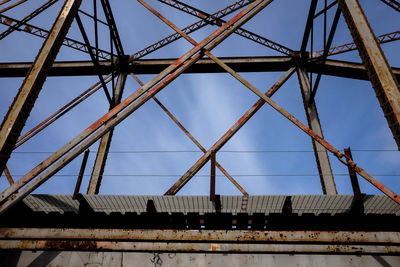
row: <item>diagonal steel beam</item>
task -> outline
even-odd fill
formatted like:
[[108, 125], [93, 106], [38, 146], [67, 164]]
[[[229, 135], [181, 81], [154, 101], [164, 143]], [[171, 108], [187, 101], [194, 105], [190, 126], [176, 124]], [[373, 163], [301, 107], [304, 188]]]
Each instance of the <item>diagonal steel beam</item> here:
[[29, 72], [21, 86], [1, 126], [0, 133], [0, 176], [3, 171], [19, 136], [26, 121], [29, 116], [35, 102], [51, 67], [70, 26], [74, 17], [77, 13], [81, 0], [66, 0], [52, 28], [48, 37], [42, 46]]
[[387, 5], [397, 11], [400, 12], [400, 3], [398, 1], [392, 0], [381, 0], [381, 2], [385, 3]]
[[[138, 0], [139, 2], [151, 12], [158, 17], [164, 22], [178, 33], [181, 35], [188, 41], [195, 46], [199, 45], [196, 41], [191, 38], [186, 34], [170, 21], [145, 2], [144, 0]], [[210, 187], [211, 189], [210, 198], [213, 202], [214, 201], [215, 195], [215, 153], [214, 150], [211, 154], [212, 164], [212, 168], [211, 168], [214, 173], [214, 175], [211, 175], [211, 183]], [[208, 56], [212, 59], [213, 56], [206, 48], [202, 51]], [[272, 0], [270, 1], [265, 1], [271, 3], [273, 1]], [[203, 147], [203, 152], [205, 152], [205, 150]], [[242, 190], [238, 187], [241, 192]], [[229, 180], [229, 176], [227, 176], [228, 178]], [[238, 183], [234, 183], [235, 185]], [[155, 101], [158, 102], [160, 101]]]
[[[189, 26], [188, 26], [181, 30], [188, 34], [197, 30], [203, 27], [212, 22], [212, 19], [221, 18], [232, 13], [233, 12], [250, 4], [254, 2], [254, 0], [241, 0], [217, 12], [216, 12], [211, 15], [211, 21], [205, 20], [200, 20]], [[157, 42], [131, 55], [130, 60], [131, 61], [138, 59], [155, 51], [162, 47], [163, 47], [181, 38], [180, 34], [176, 33], [168, 36]]]
[[[272, 107], [297, 126], [303, 131], [323, 146], [328, 150], [332, 152], [343, 164], [352, 168], [361, 176], [397, 203], [400, 204], [400, 196], [395, 193], [387, 187], [364, 170], [356, 165], [356, 163], [349, 159], [346, 155], [342, 153], [327, 142], [324, 139], [309, 128], [275, 102], [265, 95], [259, 90], [238, 74], [228, 66], [217, 58], [211, 57], [214, 61], [249, 89], [258, 96], [264, 100]], [[346, 162], [343, 158], [347, 158]]]
[[[115, 105], [114, 104], [108, 91], [108, 89], [105, 82], [103, 77], [100, 73], [100, 68], [98, 60], [93, 53], [93, 51], [89, 49], [88, 51], [95, 68], [100, 81], [102, 85], [103, 90], [110, 105], [111, 106]], [[82, 22], [78, 13], [76, 15], [76, 20], [81, 33], [87, 47], [91, 47], [90, 44], [89, 40], [87, 36]]]
[[[186, 173], [164, 194], [167, 195], [175, 195], [195, 174], [206, 164], [210, 157], [212, 151], [216, 152], [220, 150], [233, 136], [233, 135], [237, 133], [254, 114], [265, 104], [264, 100], [260, 99], [219, 139]], [[266, 95], [270, 97], [286, 82], [295, 71], [295, 67], [292, 67], [266, 92]]]
[[[331, 28], [326, 45], [321, 59], [321, 63], [324, 64], [326, 61], [328, 55], [329, 47], [331, 47], [332, 42], [334, 37], [341, 13], [339, 8], [337, 8], [332, 24]], [[311, 97], [310, 95], [309, 105], [312, 105], [317, 91], [322, 74], [320, 73], [319, 72], [316, 79], [313, 87], [311, 91]]]
[[[95, 68], [100, 81], [104, 92], [109, 103], [111, 107], [112, 106], [114, 105], [113, 100], [112, 100], [105, 82], [103, 77], [100, 72], [100, 66], [98, 60], [93, 53], [93, 51], [89, 49], [88, 51], [92, 61]], [[76, 20], [81, 33], [85, 43], [87, 47], [91, 47], [89, 40], [87, 36], [82, 22], [80, 18], [79, 14], [76, 14]]]
[[[155, 96], [154, 95], [153, 99], [160, 107], [175, 123], [189, 138], [203, 153], [204, 153], [208, 152], [206, 150], [198, 141], [177, 119]], [[218, 162], [216, 162], [216, 166], [235, 186], [244, 196], [248, 196], [248, 194], [243, 188]], [[143, 83], [139, 80], [137, 76], [132, 73], [131, 72], [131, 76], [143, 87]]]
[[318, 0], [312, 0], [310, 7], [306, 24], [303, 36], [301, 47], [300, 51], [303, 53], [306, 51], [307, 43], [308, 43], [309, 37], [313, 23], [314, 16], [316, 9]]
[[[204, 46], [207, 50], [211, 50], [228, 37], [236, 28], [241, 26], [264, 8], [270, 2], [258, 0], [243, 10], [202, 41], [199, 45], [190, 50], [159, 74], [152, 79], [98, 120], [64, 146], [54, 153], [0, 194], [0, 201], [2, 204], [0, 208], [0, 214], [5, 211], [34, 190], [56, 173], [109, 131], [140, 107], [182, 73], [189, 67], [202, 57], [203, 53], [198, 53]], [[106, 122], [107, 126], [101, 128]], [[137, 101], [135, 101], [142, 95], [144, 95]], [[29, 184], [34, 178], [36, 178], [33, 182]], [[16, 192], [23, 187], [19, 192]]]
[[27, 16], [16, 24], [11, 26], [5, 31], [0, 34], [0, 40], [4, 38], [8, 35], [14, 31], [19, 29], [20, 25], [21, 26], [41, 13], [58, 1], [59, 0], [50, 0], [43, 5]]
[[[50, 125], [65, 114], [70, 110], [79, 104], [90, 96], [96, 92], [101, 88], [100, 81], [99, 81], [85, 91], [77, 97], [72, 100], [65, 105], [40, 123], [36, 126], [27, 132], [18, 139], [14, 149], [15, 149], [30, 139], [44, 129]], [[106, 76], [105, 84], [111, 81], [111, 74]]]
[[[25, 27], [22, 31], [43, 38], [47, 38], [50, 32], [46, 30], [28, 23], [22, 23]], [[65, 37], [62, 45], [87, 53], [89, 48], [83, 43], [72, 39], [67, 37]], [[20, 21], [11, 17], [0, 14], [0, 22], [1, 24], [13, 27], [19, 23]], [[99, 49], [99, 57], [103, 59], [109, 59], [111, 58], [111, 54], [105, 50]], [[95, 50], [96, 50], [96, 48], [90, 47], [90, 49]], [[22, 30], [21, 29], [17, 29], [20, 31]]]
[[15, 7], [27, 1], [28, 0], [21, 0], [17, 2], [13, 4], [12, 4], [9, 6], [0, 10], [0, 13], [2, 13]]
[[0, 2], [0, 5], [2, 5], [12, 0], [4, 0]]
[[[329, 48], [328, 56], [335, 55], [351, 51], [357, 50], [357, 45], [353, 42], [349, 43], [348, 43], [341, 45], [336, 46]], [[390, 42], [400, 40], [400, 31], [394, 31], [396, 32], [392, 32], [376, 36], [378, 43], [381, 44]], [[324, 52], [324, 50], [321, 50], [313, 52], [313, 58], [317, 58], [322, 56]]]
[[326, 12], [330, 9], [337, 4], [337, 1], [335, 0], [334, 1], [323, 9], [316, 13], [315, 12], [314, 19], [318, 17]]
[[108, 0], [100, 0], [102, 5], [103, 9], [110, 31], [112, 39], [117, 51], [118, 56], [123, 56], [124, 52], [122, 44], [114, 18], [112, 10]]
[[[267, 47], [286, 55], [295, 55], [294, 51], [282, 45], [256, 34], [242, 28], [238, 28], [234, 33], [245, 38]], [[213, 18], [212, 15], [198, 9], [192, 7], [186, 4], [179, 1], [173, 0], [157, 0], [159, 1], [187, 13], [202, 19]], [[222, 19], [216, 17], [214, 22], [213, 20], [213, 24], [217, 25], [221, 25], [226, 22]]]
[[384, 54], [378, 43], [371, 27], [358, 1], [356, 0], [338, 0], [338, 2], [349, 29], [358, 48], [360, 56], [367, 71], [369, 77], [389, 126], [400, 151], [400, 88]]
[[[275, 109], [291, 121], [326, 149], [327, 149], [334, 153], [343, 164], [352, 168], [368, 181], [371, 183], [397, 203], [400, 204], [400, 197], [364, 170], [357, 166], [351, 159], [347, 158], [346, 163], [342, 158], [347, 156], [338, 150], [337, 150], [323, 139], [322, 132], [321, 130], [319, 134], [315, 133], [312, 129], [308, 128], [293, 116], [268, 97], [261, 93], [257, 88], [252, 85], [223, 62], [205, 49], [204, 53], [244, 85], [265, 101]], [[199, 170], [210, 158], [212, 153], [217, 152], [212, 147], [207, 154], [209, 154], [207, 158], [202, 158], [197, 162], [168, 190], [166, 194], [175, 194], [174, 190], [178, 190]], [[144, 0], [137, 0], [143, 5], [150, 10], [171, 27], [178, 32], [190, 42], [194, 45], [198, 44], [169, 21], [145, 3]], [[335, 194], [337, 189], [333, 186], [328, 193]], [[323, 159], [327, 159], [329, 164], [329, 158], [327, 156]], [[330, 170], [330, 164], [327, 165]], [[316, 128], [320, 130], [320, 126]]]
[[[144, 0], [138, 0], [138, 3], [139, 2], [151, 12], [159, 18], [178, 33], [181, 35], [188, 41], [195, 46], [199, 44], [198, 43], [186, 34], [170, 21], [145, 2]], [[211, 173], [210, 196], [210, 200], [214, 202], [215, 196], [215, 155], [216, 151], [212, 150], [210, 155], [211, 159]], [[208, 50], [204, 49], [203, 52], [208, 56], [213, 59], [215, 58]], [[204, 153], [207, 153], [204, 148], [201, 148]], [[197, 140], [195, 143], [198, 144]], [[185, 132], [187, 132], [186, 129]], [[160, 101], [155, 101], [158, 102]]]

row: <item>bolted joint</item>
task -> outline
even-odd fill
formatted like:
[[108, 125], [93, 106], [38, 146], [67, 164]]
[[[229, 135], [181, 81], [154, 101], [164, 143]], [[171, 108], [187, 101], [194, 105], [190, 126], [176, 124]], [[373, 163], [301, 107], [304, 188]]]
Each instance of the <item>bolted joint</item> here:
[[118, 57], [117, 58], [115, 64], [117, 72], [122, 73], [126, 73], [128, 72], [129, 62], [129, 55], [123, 55]]
[[358, 166], [357, 165], [354, 161], [349, 161], [348, 160], [347, 165], [354, 169]]
[[294, 52], [293, 53], [293, 59], [295, 66], [300, 67], [304, 67], [308, 62], [310, 58], [309, 52], [305, 51], [306, 52], [296, 51]]

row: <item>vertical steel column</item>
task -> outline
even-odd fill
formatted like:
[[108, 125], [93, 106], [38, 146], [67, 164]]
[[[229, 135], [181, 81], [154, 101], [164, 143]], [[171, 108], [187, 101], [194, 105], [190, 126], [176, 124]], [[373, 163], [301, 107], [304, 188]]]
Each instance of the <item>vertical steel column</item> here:
[[[101, 183], [102, 177], [104, 170], [113, 133], [113, 129], [112, 129], [104, 135], [101, 139], [98, 150], [91, 177], [88, 189], [86, 194], [98, 194]], [[114, 106], [119, 104], [121, 102], [122, 94], [125, 85], [127, 74], [122, 72], [118, 77], [117, 84], [114, 90], [113, 95]]]
[[216, 170], [215, 165], [216, 159], [216, 155], [215, 151], [211, 151], [210, 162], [211, 167], [210, 172], [210, 201], [215, 201], [215, 186]]
[[84, 154], [84, 155], [81, 166], [77, 180], [74, 192], [72, 198], [73, 200], [77, 199], [77, 196], [79, 193], [81, 185], [85, 170], [88, 158], [90, 151], [88, 150], [86, 150]]
[[[336, 187], [328, 155], [326, 148], [312, 138], [312, 142], [317, 165], [320, 177], [321, 184], [322, 188], [324, 194], [332, 195], [336, 195], [337, 193]], [[302, 68], [298, 68], [297, 72], [305, 109], [309, 127], [313, 131], [321, 137], [324, 138], [315, 102], [309, 105], [311, 98], [311, 86], [309, 80], [307, 76], [307, 72]]]
[[358, 1], [356, 0], [339, 0], [338, 2], [349, 29], [357, 46], [359, 53], [367, 72], [380, 104], [398, 147], [400, 151], [400, 93], [399, 86], [394, 75], [380, 46]]
[[3, 171], [20, 134], [31, 111], [47, 76], [48, 72], [52, 65], [61, 46], [64, 39], [81, 3], [81, 0], [66, 0], [47, 38], [43, 44], [33, 64], [21, 86], [9, 110], [2, 123], [0, 131], [0, 176]]
[[[362, 200], [362, 197], [360, 188], [359, 183], [357, 178], [357, 174], [353, 168], [350, 168], [348, 165], [348, 169], [351, 182], [354, 196], [355, 200], [360, 201]], [[353, 160], [353, 159], [350, 147], [344, 149], [345, 154], [348, 156], [347, 161], [348, 163], [349, 159]]]

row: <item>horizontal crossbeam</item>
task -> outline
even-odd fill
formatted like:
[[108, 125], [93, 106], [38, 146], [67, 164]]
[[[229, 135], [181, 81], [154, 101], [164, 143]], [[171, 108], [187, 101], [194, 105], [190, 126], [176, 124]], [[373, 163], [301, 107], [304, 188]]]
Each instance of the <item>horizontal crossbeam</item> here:
[[[226, 58], [220, 57], [222, 61], [233, 69], [238, 72], [255, 72], [278, 71], [286, 71], [295, 64], [291, 57], [244, 57]], [[323, 64], [317, 61], [311, 61], [306, 64], [308, 71], [315, 73], [340, 77], [368, 80], [368, 76], [363, 65], [359, 63], [333, 60], [328, 60]], [[49, 76], [78, 76], [97, 75], [94, 65], [91, 61], [76, 61], [72, 62], [55, 62], [50, 71]], [[155, 74], [164, 69], [177, 59], [149, 59], [147, 60], [138, 60], [128, 66], [127, 72], [132, 72], [136, 74]], [[0, 63], [0, 77], [24, 77], [29, 69], [32, 63]], [[220, 73], [225, 72], [219, 66], [210, 59], [201, 59], [195, 64], [188, 68], [185, 73]], [[101, 61], [99, 64], [100, 73], [104, 75], [109, 73], [114, 70], [110, 62]], [[400, 82], [400, 68], [391, 67], [398, 80]]]
[[202, 242], [206, 241], [231, 242], [265, 242], [269, 243], [286, 242], [296, 242], [300, 243], [304, 242], [337, 243], [375, 243], [396, 244], [400, 243], [400, 232], [375, 232], [353, 231], [263, 231], [241, 230], [161, 230], [139, 229], [134, 230], [130, 229], [88, 229], [66, 228], [0, 228], [0, 240], [11, 239], [57, 239], [72, 240], [76, 239], [97, 240], [125, 240], [148, 241], [152, 240], [165, 241], [191, 241]]

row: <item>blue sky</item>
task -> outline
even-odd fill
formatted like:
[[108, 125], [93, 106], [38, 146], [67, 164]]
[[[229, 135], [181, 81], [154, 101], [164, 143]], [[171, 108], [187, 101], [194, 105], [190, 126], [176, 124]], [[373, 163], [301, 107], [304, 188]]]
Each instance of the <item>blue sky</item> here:
[[[217, 161], [251, 194], [318, 194], [322, 193], [310, 138], [269, 106], [265, 105], [223, 148], [217, 155]], [[151, 100], [120, 124], [115, 130], [100, 193], [105, 194], [162, 194], [203, 155], [199, 150], [158, 106]], [[323, 76], [319, 88], [316, 101], [325, 139], [338, 149], [351, 146], [354, 159], [359, 165], [397, 193], [400, 193], [400, 155], [369, 81]], [[181, 122], [207, 150], [259, 99], [254, 94], [228, 74], [183, 74], [156, 96]], [[104, 94], [100, 90], [45, 130], [17, 149], [9, 161], [8, 166], [15, 180], [30, 170], [95, 121], [109, 109]], [[243, 27], [297, 51], [300, 47], [310, 1], [275, 0]], [[174, 31], [135, 1], [110, 0], [126, 54], [132, 54], [170, 34]], [[96, 76], [81, 77], [48, 77], [23, 131], [29, 130], [99, 80]], [[22, 32], [16, 32], [0, 41], [0, 62], [26, 62], [33, 61], [44, 39]], [[400, 14], [378, 0], [360, 1], [376, 35], [400, 30]], [[217, 56], [275, 56], [279, 53], [233, 34], [211, 52]], [[82, 158], [82, 154], [34, 192], [41, 193], [69, 194], [73, 192]], [[306, 124], [306, 119], [297, 78], [295, 73], [272, 98]], [[0, 78], [0, 113], [4, 116], [22, 82], [23, 78]], [[206, 164], [199, 172], [178, 194], [208, 195], [210, 165]], [[198, 19], [152, 0], [146, 1], [179, 27], [185, 27]], [[331, 163], [339, 194], [352, 194], [346, 167], [330, 154]], [[261, 91], [267, 91], [284, 73], [240, 73]], [[192, 47], [188, 42], [182, 39], [144, 58], [178, 58]], [[60, 1], [29, 23], [48, 29], [54, 21], [63, 1]], [[29, 1], [4, 14], [19, 20], [46, 1]], [[391, 66], [400, 67], [399, 41], [381, 45]], [[194, 7], [213, 13], [235, 1], [190, 1]], [[227, 195], [240, 193], [217, 169], [217, 193]], [[56, 60], [90, 60], [89, 55], [63, 46]], [[351, 36], [342, 16], [333, 43], [337, 45], [351, 41]], [[322, 48], [322, 18], [315, 21], [314, 44], [316, 49]], [[85, 192], [96, 154], [90, 153], [81, 192]], [[208, 26], [190, 35], [199, 42], [215, 30], [216, 26]], [[330, 58], [356, 62], [361, 62], [357, 50]], [[100, 26], [100, 47], [109, 51], [108, 33], [104, 26]], [[140, 86], [128, 76], [123, 98], [135, 91]], [[94, 43], [93, 27], [89, 18], [81, 15], [90, 39]], [[360, 178], [362, 193], [381, 193]], [[75, 22], [67, 35], [72, 38], [83, 40]], [[81, 9], [92, 14], [92, 1], [83, 1]], [[9, 186], [3, 176], [0, 180], [0, 191]], [[133, 153], [136, 151], [181, 151], [185, 152]], [[328, 30], [336, 9], [328, 12]], [[143, 82], [150, 80], [154, 75], [138, 75]], [[95, 143], [89, 150], [96, 151], [99, 143]], [[387, 150], [369, 152], [359, 150]], [[319, 11], [324, 1], [319, 1]], [[4, 31], [6, 27], [1, 25], [0, 30]]]

